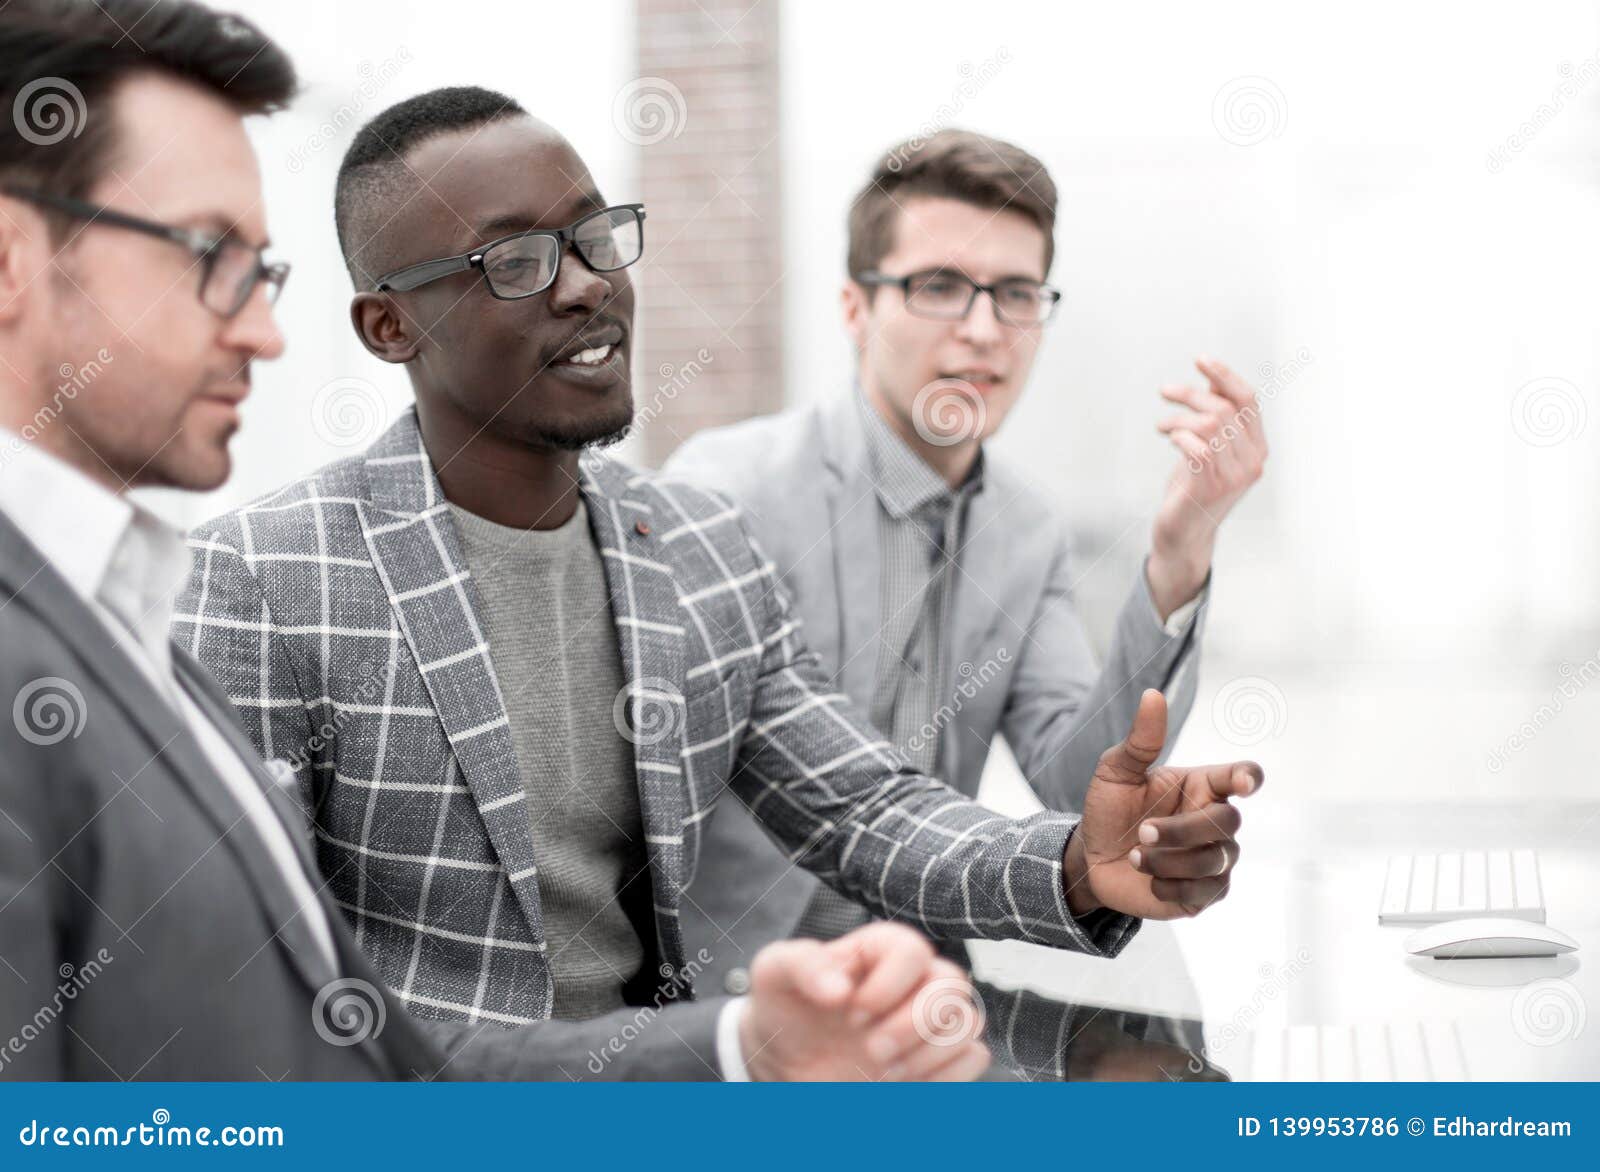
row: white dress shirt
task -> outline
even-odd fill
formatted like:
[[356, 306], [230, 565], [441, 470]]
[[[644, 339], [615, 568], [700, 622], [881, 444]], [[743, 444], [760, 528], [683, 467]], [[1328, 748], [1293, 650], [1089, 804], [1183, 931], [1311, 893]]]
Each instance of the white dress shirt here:
[[[285, 828], [242, 759], [182, 685], [173, 668], [169, 630], [174, 599], [190, 574], [190, 552], [181, 532], [136, 503], [109, 490], [65, 462], [0, 427], [0, 508], [101, 620], [114, 641], [144, 673], [190, 729], [221, 782], [244, 811], [249, 825], [233, 832], [257, 834], [279, 871], [322, 953], [330, 980], [339, 972], [330, 926]], [[748, 1080], [738, 1033], [746, 998], [732, 1000], [719, 1015], [715, 1049], [723, 1077], [731, 1082]]]
[[173, 668], [169, 631], [173, 600], [188, 578], [191, 557], [182, 533], [139, 505], [112, 492], [71, 465], [0, 428], [0, 508], [105, 625], [115, 644], [137, 665], [193, 734], [217, 777], [244, 812], [249, 826], [237, 826], [232, 833], [256, 833], [279, 871], [322, 954], [330, 980], [339, 972], [330, 926], [286, 829], [257, 783], [251, 769], [183, 687]]

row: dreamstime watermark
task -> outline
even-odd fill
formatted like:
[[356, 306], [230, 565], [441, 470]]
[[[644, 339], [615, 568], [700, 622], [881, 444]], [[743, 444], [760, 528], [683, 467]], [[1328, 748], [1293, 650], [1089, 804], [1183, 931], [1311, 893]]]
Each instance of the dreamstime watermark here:
[[940, 378], [924, 386], [915, 396], [912, 406], [912, 424], [918, 435], [928, 444], [944, 447], [982, 438], [987, 426], [986, 404], [982, 395], [972, 383], [958, 378]]
[[101, 947], [93, 958], [76, 967], [69, 962], [61, 964], [57, 971], [60, 980], [49, 1002], [39, 1007], [30, 1020], [0, 1046], [0, 1072], [13, 1059], [21, 1056], [29, 1044], [38, 1038], [60, 1017], [68, 1003], [76, 1000], [77, 996], [87, 988], [114, 959], [107, 949]]
[[1577, 666], [1565, 661], [1558, 668], [1563, 680], [1553, 691], [1548, 702], [1541, 704], [1508, 736], [1488, 752], [1487, 763], [1490, 773], [1499, 773], [1511, 757], [1525, 748], [1551, 723], [1565, 710], [1567, 704], [1592, 683], [1600, 679], [1600, 649], [1595, 654]]
[[680, 364], [662, 363], [658, 368], [659, 381], [656, 386], [649, 403], [635, 413], [633, 426], [640, 427], [647, 425], [652, 421], [689, 386], [693, 384], [714, 360], [712, 353], [702, 346], [696, 353], [694, 357]]
[[312, 1024], [319, 1037], [330, 1045], [348, 1047], [379, 1036], [386, 1024], [387, 1006], [380, 990], [369, 982], [359, 978], [345, 977], [329, 982], [318, 991], [312, 1006]]
[[1212, 121], [1217, 132], [1224, 141], [1237, 146], [1253, 146], [1282, 134], [1288, 122], [1287, 100], [1279, 86], [1268, 78], [1257, 76], [1241, 76], [1228, 81], [1217, 91], [1212, 104]]
[[1556, 69], [1560, 79], [1551, 92], [1549, 100], [1541, 104], [1508, 136], [1488, 152], [1485, 162], [1486, 169], [1492, 174], [1499, 174], [1512, 158], [1522, 153], [1540, 133], [1552, 123], [1572, 101], [1582, 95], [1600, 76], [1600, 52], [1574, 66], [1571, 62], [1561, 62]]
[[342, 103], [314, 129], [304, 142], [290, 151], [287, 167], [291, 173], [298, 174], [304, 169], [307, 158], [320, 152], [333, 143], [341, 141], [349, 130], [360, 122], [362, 113], [379, 93], [392, 82], [406, 64], [411, 63], [413, 59], [408, 49], [403, 47], [392, 57], [386, 59], [376, 67], [366, 61], [361, 62], [357, 71], [361, 78], [351, 99]]
[[[386, 665], [380, 669], [369, 662], [361, 665], [361, 677], [345, 704], [333, 703], [333, 714], [313, 730], [312, 735], [285, 758], [273, 758], [291, 772], [297, 774], [312, 767], [315, 756], [334, 742], [340, 731], [354, 716], [350, 704], [370, 704], [378, 701], [385, 690], [391, 675], [392, 665]], [[300, 797], [297, 785], [291, 794], [299, 804]]]
[[76, 138], [82, 133], [87, 121], [87, 106], [81, 91], [69, 80], [54, 75], [33, 80], [19, 90], [13, 104], [13, 120], [20, 137], [37, 146], [51, 146], [69, 137]]
[[314, 433], [327, 444], [342, 448], [365, 446], [377, 438], [386, 423], [387, 412], [382, 395], [374, 384], [364, 379], [353, 377], [341, 377], [323, 385], [315, 394], [311, 407], [311, 421]]
[[984, 1031], [986, 1019], [984, 1009], [965, 978], [940, 978], [926, 984], [918, 992], [912, 1006], [913, 1027], [919, 1038], [935, 1047], [949, 1047], [980, 1038]]
[[1263, 963], [1258, 970], [1262, 982], [1256, 989], [1247, 1003], [1243, 1005], [1207, 1039], [1209, 1049], [1216, 1051], [1224, 1050], [1258, 1021], [1268, 1002], [1276, 1000], [1311, 963], [1311, 954], [1302, 946], [1292, 959], [1277, 967]]
[[951, 125], [967, 106], [1002, 70], [1012, 59], [1009, 47], [1001, 46], [989, 57], [976, 66], [964, 61], [956, 69], [962, 79], [952, 90], [949, 101], [938, 105], [927, 119], [918, 126], [913, 136], [896, 148], [883, 163], [890, 172], [899, 173], [910, 156], [921, 150], [928, 140]]
[[76, 399], [79, 393], [99, 378], [114, 360], [112, 353], [102, 346], [91, 359], [76, 366], [70, 363], [62, 363], [57, 369], [58, 382], [49, 402], [36, 410], [31, 419], [16, 432], [9, 434], [4, 447], [0, 449], [0, 464], [23, 448], [25, 443], [32, 443], [63, 414], [66, 403]]
[[1272, 400], [1297, 379], [1313, 359], [1309, 348], [1301, 347], [1287, 363], [1264, 362], [1258, 370], [1259, 383], [1254, 402], [1234, 412], [1218, 431], [1207, 442], [1204, 456], [1189, 456], [1188, 465], [1190, 472], [1198, 476], [1215, 456], [1246, 432], [1247, 428], [1260, 417], [1261, 405]]
[[[674, 993], [670, 993], [667, 986], [661, 986], [655, 994], [650, 1005], [641, 1007], [621, 1029], [596, 1050], [590, 1050], [586, 1067], [596, 1076], [603, 1074], [609, 1062], [623, 1052], [657, 1016], [668, 1001], [674, 999]], [[694, 957], [677, 970], [678, 986], [688, 987], [714, 959], [708, 949], [701, 948]], [[658, 971], [663, 978], [669, 980], [674, 977], [673, 967], [664, 963]]]
[[1516, 392], [1511, 404], [1512, 427], [1519, 438], [1530, 445], [1538, 447], [1551, 447], [1582, 436], [1588, 424], [1589, 408], [1584, 393], [1573, 383], [1562, 378], [1544, 377], [1528, 381]]
[[1280, 688], [1270, 680], [1260, 676], [1246, 676], [1232, 679], [1219, 690], [1212, 703], [1212, 717], [1214, 726], [1225, 739], [1236, 746], [1251, 746], [1280, 735], [1286, 726], [1288, 717], [1286, 697]]
[[963, 661], [956, 670], [962, 681], [956, 687], [953, 699], [937, 709], [929, 721], [925, 722], [907, 741], [906, 748], [913, 753], [919, 752], [927, 745], [936, 741], [943, 731], [962, 710], [966, 702], [974, 699], [985, 686], [1001, 675], [1004, 667], [1013, 661], [1008, 648], [1002, 646], [995, 654], [976, 669], [970, 661]]
[[81, 735], [87, 720], [86, 701], [80, 689], [71, 681], [61, 677], [49, 676], [32, 679], [17, 692], [13, 704], [13, 721], [18, 733], [26, 740], [35, 745], [48, 746]]
[[630, 743], [642, 746], [652, 746], [662, 741], [679, 729], [682, 721], [683, 697], [673, 682], [661, 678], [645, 677], [626, 685], [616, 693], [613, 704], [613, 722], [618, 733]]
[[1541, 1047], [1552, 1046], [1579, 1038], [1585, 1027], [1587, 1016], [1586, 1000], [1579, 989], [1568, 981], [1557, 978], [1547, 978], [1522, 986], [1513, 999], [1511, 1010], [1513, 1027], [1518, 1037], [1528, 1044]]
[[678, 139], [686, 127], [688, 114], [687, 103], [679, 87], [663, 77], [645, 76], [631, 80], [615, 94], [612, 106], [612, 122], [619, 134], [630, 144], [641, 147], [655, 145], [669, 138]]

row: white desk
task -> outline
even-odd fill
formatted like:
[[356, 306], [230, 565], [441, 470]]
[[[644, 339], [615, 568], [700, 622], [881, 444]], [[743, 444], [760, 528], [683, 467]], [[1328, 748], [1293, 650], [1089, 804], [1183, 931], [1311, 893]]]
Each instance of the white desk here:
[[[1229, 898], [1192, 922], [1147, 926], [1122, 958], [1109, 963], [1024, 945], [979, 944], [973, 948], [975, 973], [996, 984], [1145, 1012], [1204, 1018], [1212, 1058], [1238, 1076], [1248, 1077], [1251, 1034], [1307, 1025], [1448, 1020], [1462, 1023], [1468, 1076], [1477, 1079], [1600, 1079], [1600, 806], [1600, 802], [1526, 805], [1332, 805], [1292, 808], [1265, 802], [1247, 805], [1244, 854]], [[1579, 952], [1563, 958], [1435, 961], [1409, 958], [1401, 946], [1410, 928], [1378, 926], [1376, 913], [1389, 854], [1531, 846], [1540, 853], [1549, 922], [1579, 940]]]

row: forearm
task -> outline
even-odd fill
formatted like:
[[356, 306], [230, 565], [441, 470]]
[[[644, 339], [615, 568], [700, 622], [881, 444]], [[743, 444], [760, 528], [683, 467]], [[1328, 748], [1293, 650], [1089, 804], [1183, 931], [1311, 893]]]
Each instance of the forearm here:
[[727, 997], [709, 1000], [621, 1010], [583, 1022], [547, 1021], [508, 1030], [489, 1023], [417, 1022], [418, 1027], [445, 1052], [445, 1061], [438, 1074], [451, 1079], [532, 1081], [620, 1081], [633, 1080], [700, 1081], [721, 1078], [716, 1052], [716, 1024]]

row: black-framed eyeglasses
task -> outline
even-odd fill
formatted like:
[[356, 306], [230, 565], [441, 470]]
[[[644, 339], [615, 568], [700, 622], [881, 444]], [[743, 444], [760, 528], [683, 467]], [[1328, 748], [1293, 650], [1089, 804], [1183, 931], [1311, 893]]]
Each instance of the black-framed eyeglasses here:
[[980, 284], [950, 270], [928, 270], [895, 277], [874, 270], [857, 274], [854, 279], [862, 285], [899, 287], [902, 291], [907, 311], [917, 316], [937, 320], [962, 320], [969, 314], [979, 293], [988, 293], [997, 317], [1008, 325], [1023, 328], [1038, 327], [1051, 319], [1061, 298], [1060, 291], [1051, 286], [1025, 278], [1007, 278], [988, 284]]
[[602, 273], [619, 270], [635, 263], [643, 253], [642, 225], [646, 215], [643, 203], [607, 207], [588, 214], [564, 228], [527, 230], [491, 241], [461, 255], [418, 263], [380, 277], [375, 284], [379, 292], [407, 292], [447, 276], [475, 268], [482, 272], [492, 296], [504, 300], [517, 300], [540, 293], [554, 284], [562, 257], [570, 244], [593, 271]]
[[196, 257], [201, 273], [199, 300], [209, 309], [226, 319], [236, 316], [249, 301], [258, 285], [265, 284], [269, 303], [275, 302], [291, 270], [288, 262], [266, 263], [261, 250], [225, 236], [219, 237], [203, 231], [160, 223], [77, 199], [28, 188], [7, 186], [4, 193], [89, 222], [132, 230], [169, 241], [188, 249]]

